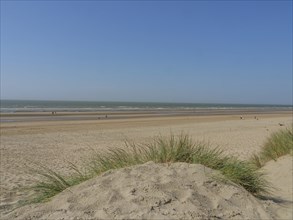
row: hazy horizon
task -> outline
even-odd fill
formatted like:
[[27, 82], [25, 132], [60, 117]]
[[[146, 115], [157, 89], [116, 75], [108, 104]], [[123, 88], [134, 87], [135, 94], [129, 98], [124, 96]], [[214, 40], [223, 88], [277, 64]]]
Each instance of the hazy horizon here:
[[198, 103], [292, 105], [292, 1], [156, 1], [83, 1], [1, 1], [1, 100], [103, 101], [120, 102]]
[[96, 103], [140, 103], [167, 104], [197, 104], [202, 105], [200, 104], [207, 105], [253, 105], [251, 106], [255, 105], [266, 106], [264, 105], [271, 106], [292, 106], [292, 104], [286, 104], [266, 103], [208, 103], [202, 102], [204, 103], [192, 102], [168, 102], [144, 101], [119, 101], [112, 100], [114, 101], [102, 100], [55, 100], [49, 99], [45, 100], [33, 99], [0, 99], [0, 101], [21, 101], [26, 102], [24, 101], [33, 102], [73, 102]]

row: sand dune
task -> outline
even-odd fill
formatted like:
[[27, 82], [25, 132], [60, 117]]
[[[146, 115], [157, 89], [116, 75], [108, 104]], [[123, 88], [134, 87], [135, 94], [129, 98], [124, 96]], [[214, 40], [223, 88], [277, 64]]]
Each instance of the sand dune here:
[[110, 171], [76, 186], [70, 188], [57, 195], [48, 202], [39, 204], [25, 206], [7, 215], [4, 219], [118, 219], [267, 219], [292, 219], [293, 202], [292, 197], [292, 156], [287, 155], [275, 161], [270, 161], [263, 169], [275, 189], [273, 196], [263, 199], [259, 199], [253, 196], [243, 188], [230, 182], [224, 182], [219, 180], [220, 173], [198, 164], [177, 163], [171, 164], [157, 164], [150, 162], [141, 165]]
[[272, 219], [260, 202], [242, 188], [233, 184], [225, 184], [214, 179], [213, 176], [220, 175], [216, 172], [201, 165], [192, 165], [184, 163], [177, 163], [169, 165], [163, 164], [156, 164], [151, 162], [141, 165], [107, 172], [102, 175], [77, 186], [71, 188], [54, 197], [50, 202], [43, 204], [21, 208], [8, 216], [8, 219], [71, 219], [75, 218], [90, 219], [170, 219]]

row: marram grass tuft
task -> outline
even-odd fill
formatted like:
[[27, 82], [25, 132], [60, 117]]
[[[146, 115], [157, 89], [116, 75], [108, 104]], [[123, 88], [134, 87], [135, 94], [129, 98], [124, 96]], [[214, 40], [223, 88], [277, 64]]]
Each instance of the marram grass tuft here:
[[225, 179], [233, 182], [243, 187], [248, 191], [255, 195], [262, 195], [268, 193], [269, 185], [265, 179], [263, 173], [258, 170], [256, 166], [252, 166], [251, 162], [242, 161], [234, 157], [224, 155], [222, 151], [216, 148], [214, 149], [207, 144], [200, 142], [196, 143], [192, 141], [190, 137], [186, 135], [181, 135], [176, 137], [172, 134], [170, 138], [159, 137], [147, 144], [139, 145], [127, 142], [125, 147], [112, 149], [102, 153], [95, 153], [90, 162], [85, 165], [83, 173], [74, 164], [70, 164], [71, 168], [75, 171], [73, 175], [67, 176], [61, 175], [54, 171], [43, 166], [39, 166], [39, 168], [34, 172], [41, 176], [41, 180], [33, 187], [36, 192], [36, 198], [32, 201], [37, 202], [44, 201], [57, 194], [67, 188], [85, 181], [111, 169], [116, 169], [145, 163], [149, 161], [153, 161], [157, 163], [167, 163], [184, 162], [194, 164], [201, 164], [212, 169], [220, 171]]
[[251, 159], [251, 162], [256, 166], [260, 168], [261, 167], [267, 162], [271, 160], [277, 160], [278, 158], [287, 154], [293, 154], [293, 127], [290, 128], [292, 129], [284, 129], [274, 133], [269, 137], [262, 148], [261, 152], [258, 154], [254, 154]]

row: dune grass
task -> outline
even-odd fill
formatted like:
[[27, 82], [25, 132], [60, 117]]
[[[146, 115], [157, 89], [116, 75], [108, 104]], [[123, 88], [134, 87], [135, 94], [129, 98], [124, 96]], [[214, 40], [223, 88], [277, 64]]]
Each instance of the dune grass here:
[[293, 154], [293, 127], [289, 128], [291, 129], [284, 129], [274, 133], [269, 137], [262, 148], [261, 152], [258, 154], [254, 154], [251, 159], [251, 162], [255, 165], [260, 168], [261, 167], [267, 162], [271, 160], [278, 160], [276, 159], [287, 154]]
[[32, 163], [33, 167], [28, 167], [30, 173], [32, 173], [36, 176], [40, 177], [35, 185], [29, 188], [35, 191], [35, 196], [29, 201], [22, 201], [23, 204], [32, 203], [36, 203], [45, 201], [57, 194], [70, 187], [76, 185], [89, 179], [93, 176], [86, 173], [88, 172], [82, 173], [75, 164], [68, 162], [69, 168], [75, 172], [69, 176], [65, 176], [41, 164], [37, 163]]
[[69, 187], [80, 183], [103, 173], [109, 170], [131, 166], [144, 163], [149, 161], [153, 161], [157, 163], [168, 163], [183, 162], [195, 164], [201, 164], [207, 167], [220, 171], [224, 178], [244, 187], [248, 191], [257, 196], [268, 193], [269, 186], [262, 173], [254, 166], [250, 162], [242, 161], [234, 157], [224, 155], [222, 151], [216, 148], [210, 148], [209, 144], [201, 143], [194, 143], [188, 135], [183, 135], [176, 137], [173, 135], [169, 138], [155, 138], [150, 144], [139, 145], [132, 143], [126, 143], [126, 147], [113, 149], [107, 151], [102, 153], [95, 152], [89, 163], [85, 166], [86, 170], [82, 172], [73, 164], [69, 164], [74, 171], [73, 175], [67, 176], [63, 176], [52, 170], [46, 167], [42, 166], [34, 172], [41, 177], [40, 181], [32, 188], [36, 191], [36, 198], [33, 199], [33, 202], [40, 202], [48, 199]]

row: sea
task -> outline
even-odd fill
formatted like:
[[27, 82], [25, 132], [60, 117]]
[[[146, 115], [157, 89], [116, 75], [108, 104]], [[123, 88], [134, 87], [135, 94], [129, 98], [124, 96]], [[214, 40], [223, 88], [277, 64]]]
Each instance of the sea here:
[[107, 111], [153, 111], [184, 110], [218, 109], [255, 109], [262, 110], [283, 111], [292, 110], [292, 105], [266, 105], [244, 104], [220, 104], [212, 103], [208, 104], [200, 103], [176, 103], [142, 102], [118, 102], [96, 101], [59, 101], [25, 100], [0, 100], [0, 112], [3, 113], [31, 112], [50, 112], [54, 111], [59, 112], [100, 112]]

